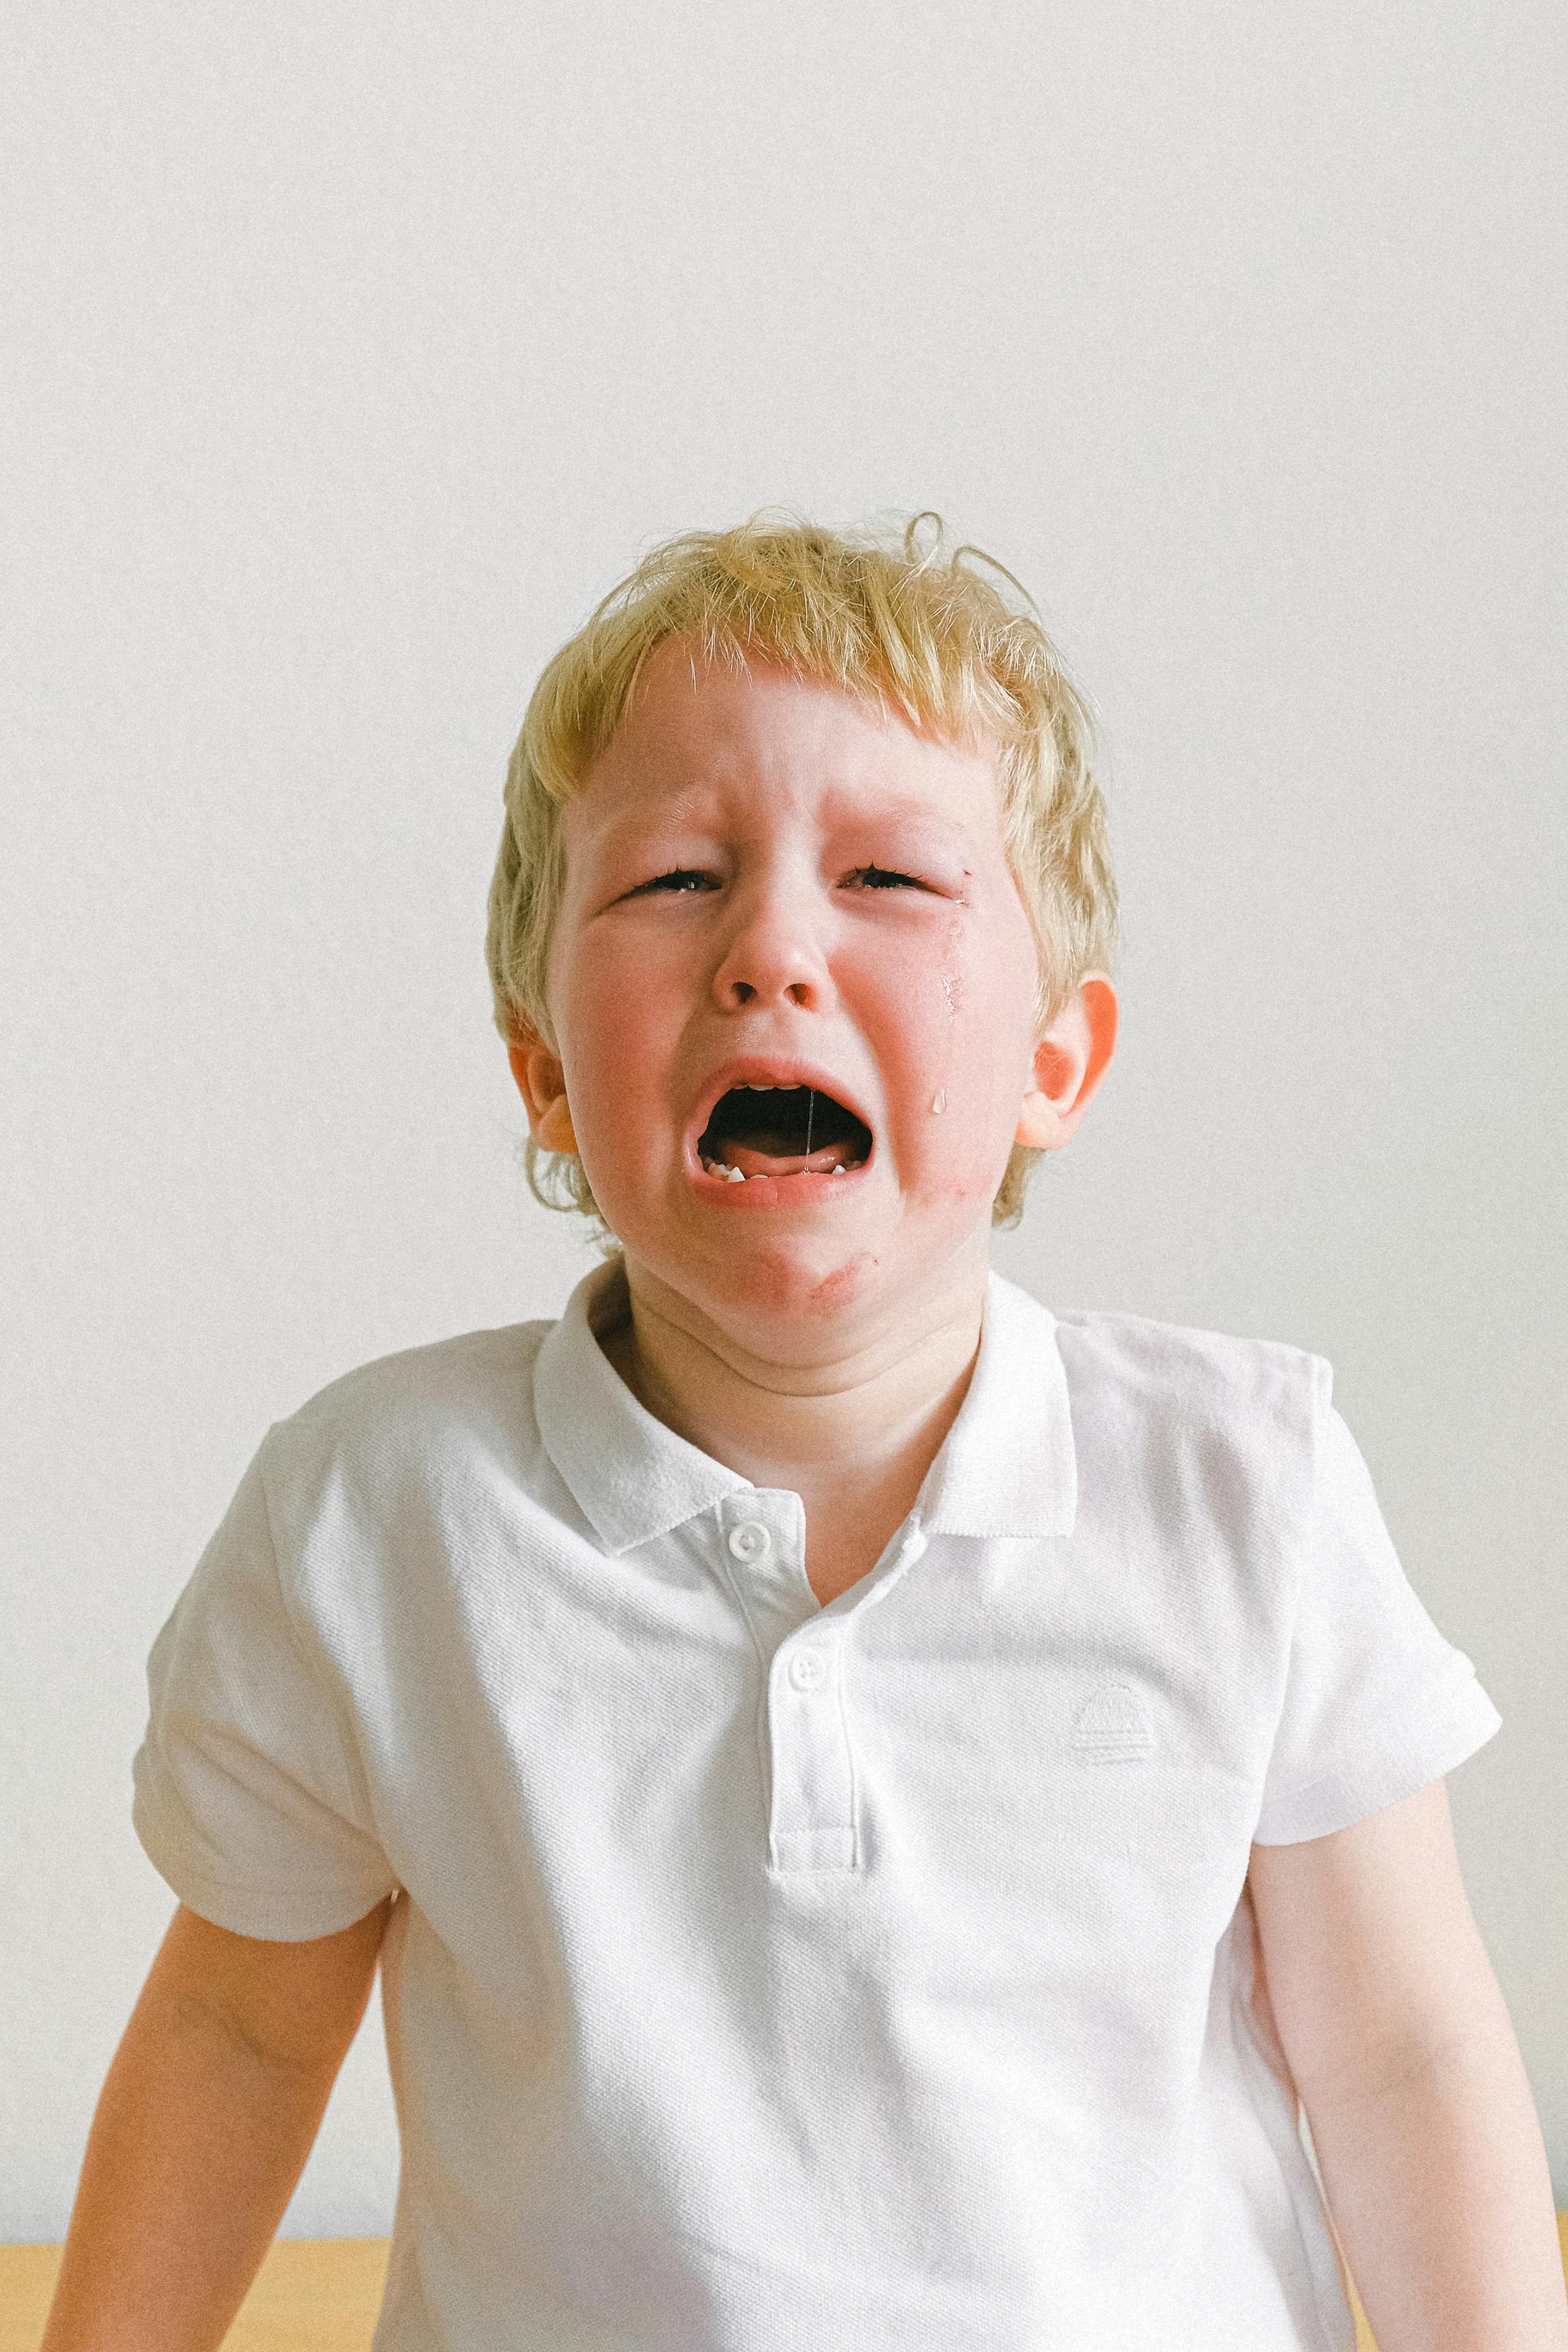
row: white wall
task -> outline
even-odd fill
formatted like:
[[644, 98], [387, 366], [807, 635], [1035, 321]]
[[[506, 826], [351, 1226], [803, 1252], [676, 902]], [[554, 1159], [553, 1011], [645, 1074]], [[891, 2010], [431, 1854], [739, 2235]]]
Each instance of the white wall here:
[[[1414, 1584], [1500, 1707], [1505, 1730], [1449, 1783], [1468, 1885], [1513, 2016], [1568, 2205], [1568, 1860], [1563, 1852], [1564, 822], [1562, 678], [1564, 16], [1551, 2], [1041, 6], [1040, 0], [615, 7], [78, 5], [12, 16], [1, 172], [16, 242], [7, 339], [4, 944], [5, 1336], [0, 2239], [62, 2237], [97, 2091], [174, 1905], [130, 1827], [146, 1651], [267, 1424], [356, 1361], [460, 1329], [555, 1313], [591, 1257], [522, 1183], [523, 1115], [489, 1022], [481, 940], [505, 759], [540, 664], [656, 536], [787, 500], [830, 522], [932, 505], [1027, 582], [1101, 710], [1126, 930], [1123, 1047], [1109, 1089], [994, 1259], [1043, 1298], [1286, 1339], [1328, 1354]], [[285, 2221], [286, 2235], [387, 2232], [397, 2156], [374, 2003]]]

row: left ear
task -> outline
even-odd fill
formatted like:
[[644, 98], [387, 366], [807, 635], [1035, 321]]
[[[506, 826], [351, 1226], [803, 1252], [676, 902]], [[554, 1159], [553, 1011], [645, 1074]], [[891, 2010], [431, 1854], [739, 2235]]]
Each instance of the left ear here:
[[1034, 1053], [1034, 1086], [1026, 1091], [1015, 1142], [1047, 1150], [1060, 1149], [1072, 1135], [1113, 1057], [1119, 1025], [1119, 1000], [1108, 975], [1092, 971], [1085, 974], [1047, 1028]]

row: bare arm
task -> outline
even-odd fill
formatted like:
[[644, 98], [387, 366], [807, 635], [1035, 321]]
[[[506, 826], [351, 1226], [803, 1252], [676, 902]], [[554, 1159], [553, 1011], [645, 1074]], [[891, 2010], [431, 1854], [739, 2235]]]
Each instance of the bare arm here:
[[1273, 2016], [1309, 2121], [1332, 2220], [1381, 2352], [1568, 2352], [1568, 2310], [1544, 2142], [1511, 2021], [1468, 1903], [1457, 1854], [1445, 1783], [1442, 1780], [1340, 1832], [1284, 1847], [1254, 1846], [1249, 1878]]
[[1361, 2090], [1306, 2105], [1333, 2221], [1380, 2352], [1468, 2352], [1483, 2346], [1516, 2352], [1568, 2352], [1568, 2305], [1546, 2152], [1525, 2069], [1505, 2011], [1447, 2053], [1416, 2053]]
[[216, 2352], [248, 2290], [303, 2169], [338, 2072], [365, 2010], [392, 1898], [342, 1933], [295, 1945], [234, 1936], [180, 1906], [152, 1969], [104, 2083], [91, 2127], [53, 2303], [39, 2352]]

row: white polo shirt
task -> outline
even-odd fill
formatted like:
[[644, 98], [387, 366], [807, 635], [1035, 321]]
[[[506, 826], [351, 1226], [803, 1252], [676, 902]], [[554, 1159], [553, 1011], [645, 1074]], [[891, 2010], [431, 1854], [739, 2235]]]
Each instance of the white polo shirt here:
[[293, 1941], [341, 1930], [398, 1888], [383, 1957], [384, 2018], [404, 2157], [378, 2352], [1353, 2352], [1353, 2325], [1282, 2053], [1254, 1998], [1249, 1844], [1317, 1838], [1405, 1796], [1465, 1760], [1500, 1727], [1470, 1660], [1440, 1634], [1403, 1573], [1320, 1356], [1110, 1312], [1053, 1313], [993, 1269], [973, 1382], [909, 1517], [873, 1570], [824, 1609], [805, 1579], [802, 1498], [752, 1484], [651, 1418], [596, 1345], [627, 1302], [618, 1257], [584, 1275], [560, 1318], [470, 1333], [365, 1364], [270, 1428], [149, 1656], [150, 1727], [134, 1763], [134, 1826], [153, 1864], [191, 1909], [239, 1934]]

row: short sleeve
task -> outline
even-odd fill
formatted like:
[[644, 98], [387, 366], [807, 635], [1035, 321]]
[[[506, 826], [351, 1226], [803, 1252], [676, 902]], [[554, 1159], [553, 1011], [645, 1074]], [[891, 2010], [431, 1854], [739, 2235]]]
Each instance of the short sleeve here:
[[326, 1664], [288, 1604], [273, 1543], [263, 1471], [270, 1430], [148, 1654], [149, 1722], [132, 1766], [134, 1832], [155, 1868], [189, 1908], [235, 1933], [285, 1942], [341, 1931], [372, 1910], [399, 1883], [375, 1836], [353, 1744]]
[[1411, 1794], [1468, 1759], [1501, 1727], [1501, 1717], [1478, 1679], [1472, 1660], [1442, 1635], [1405, 1577], [1380, 1510], [1367, 1466], [1343, 1419], [1330, 1402], [1331, 1367], [1315, 1358], [1319, 1381], [1314, 1422], [1313, 1497], [1296, 1601], [1286, 1687], [1253, 1842], [1283, 1845], [1329, 1834]]

